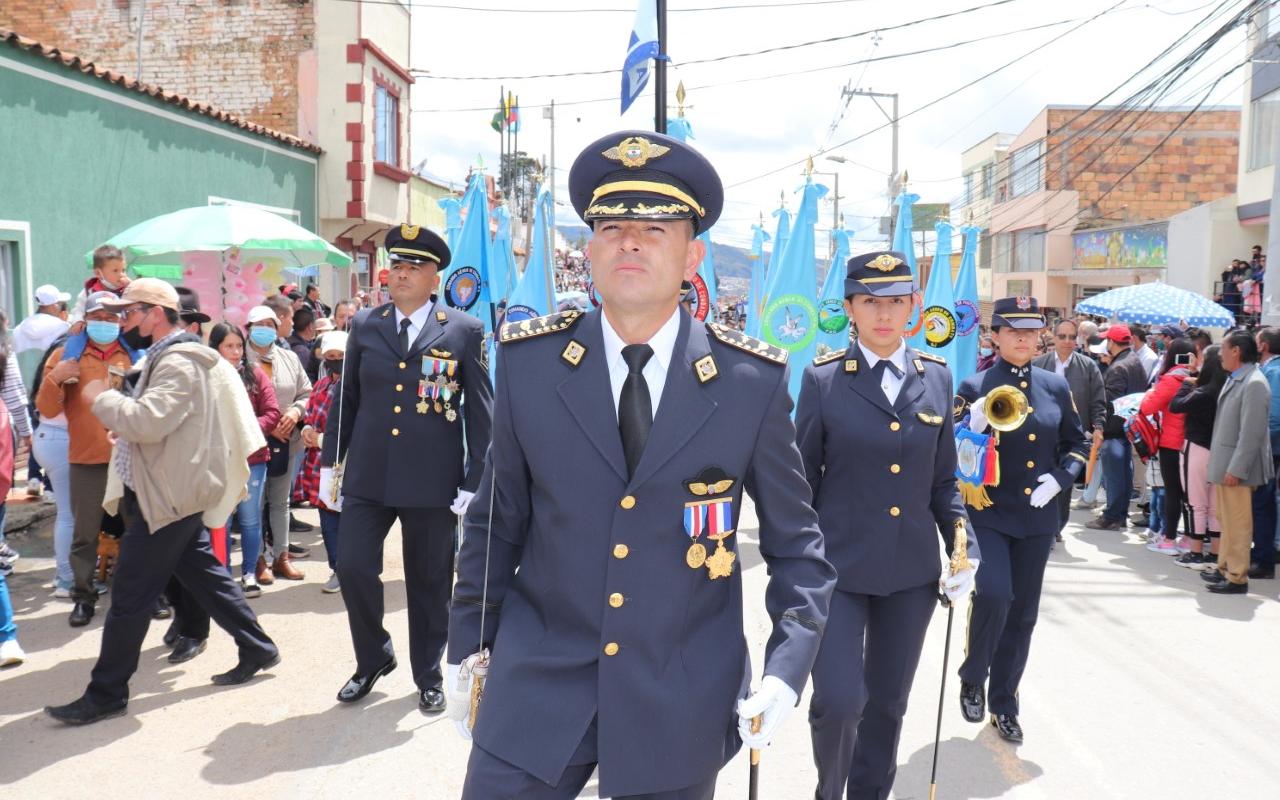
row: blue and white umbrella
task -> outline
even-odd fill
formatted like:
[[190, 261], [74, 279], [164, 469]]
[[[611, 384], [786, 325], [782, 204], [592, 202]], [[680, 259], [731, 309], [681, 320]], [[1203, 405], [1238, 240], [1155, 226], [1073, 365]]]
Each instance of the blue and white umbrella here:
[[1160, 282], [1153, 282], [1122, 287], [1103, 292], [1079, 303], [1075, 311], [1110, 318], [1125, 322], [1133, 322], [1151, 325], [1178, 324], [1202, 327], [1231, 327], [1235, 322], [1234, 315], [1224, 307], [1201, 295]]

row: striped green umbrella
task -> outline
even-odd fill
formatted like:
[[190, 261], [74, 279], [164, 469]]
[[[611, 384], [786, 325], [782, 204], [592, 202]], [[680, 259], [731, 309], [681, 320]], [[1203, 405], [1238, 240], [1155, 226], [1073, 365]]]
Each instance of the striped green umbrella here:
[[[194, 252], [208, 252], [226, 255], [237, 250], [246, 255], [281, 259], [285, 269], [305, 267], [325, 263], [339, 268], [349, 266], [352, 259], [316, 234], [274, 213], [249, 206], [215, 205], [183, 209], [144, 221], [112, 237], [107, 243], [117, 246], [125, 253], [127, 262], [137, 274], [173, 279], [181, 279], [183, 255]], [[93, 260], [91, 251], [86, 256], [87, 262]]]

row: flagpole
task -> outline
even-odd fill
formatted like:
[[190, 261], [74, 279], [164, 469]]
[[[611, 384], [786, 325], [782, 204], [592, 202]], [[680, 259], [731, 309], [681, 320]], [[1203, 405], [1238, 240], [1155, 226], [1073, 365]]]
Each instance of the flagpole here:
[[667, 130], [666, 71], [666, 62], [667, 28], [666, 17], [667, 5], [666, 0], [656, 0], [656, 7], [658, 42], [658, 55], [655, 59], [655, 132], [666, 134]]
[[500, 100], [498, 106], [499, 123], [498, 128], [500, 146], [498, 163], [499, 165], [499, 174], [497, 178], [499, 188], [502, 185], [505, 168], [505, 135], [506, 125], [505, 102], [505, 89], [500, 84]]

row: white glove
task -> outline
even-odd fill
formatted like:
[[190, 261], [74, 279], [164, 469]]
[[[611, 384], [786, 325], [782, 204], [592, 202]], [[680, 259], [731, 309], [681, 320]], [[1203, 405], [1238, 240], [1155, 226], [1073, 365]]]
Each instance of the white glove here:
[[444, 686], [447, 702], [447, 712], [459, 735], [467, 741], [472, 740], [471, 732], [467, 724], [470, 709], [472, 676], [469, 672], [463, 675], [459, 664], [446, 664]]
[[982, 433], [988, 428], [988, 421], [984, 411], [986, 398], [985, 395], [971, 402], [969, 409], [970, 414], [969, 429], [975, 433]]
[[[795, 706], [798, 700], [797, 694], [781, 679], [767, 674], [762, 680], [759, 690], [747, 698], [739, 700], [737, 709], [739, 717], [738, 726], [740, 737], [745, 745], [752, 749], [762, 749], [768, 745], [785, 718]], [[762, 723], [757, 733], [751, 733], [752, 718], [762, 714]]]
[[1030, 502], [1031, 506], [1035, 508], [1039, 508], [1043, 507], [1053, 499], [1062, 489], [1053, 475], [1046, 473], [1039, 475], [1038, 480], [1040, 485], [1031, 493]]
[[939, 589], [947, 598], [949, 602], [953, 605], [970, 594], [975, 586], [976, 572], [980, 564], [980, 559], [969, 559], [969, 568], [960, 571], [953, 575], [945, 574], [939, 581]]
[[465, 515], [470, 504], [476, 493], [459, 489], [455, 498], [450, 507], [451, 511], [460, 517]]

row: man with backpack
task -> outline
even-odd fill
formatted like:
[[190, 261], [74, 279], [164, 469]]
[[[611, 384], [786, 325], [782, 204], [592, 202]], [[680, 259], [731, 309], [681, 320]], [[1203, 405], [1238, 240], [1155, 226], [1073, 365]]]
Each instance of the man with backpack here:
[[1092, 530], [1125, 530], [1130, 497], [1133, 487], [1133, 463], [1132, 450], [1124, 430], [1124, 420], [1114, 411], [1114, 402], [1121, 397], [1145, 391], [1149, 383], [1148, 374], [1141, 361], [1131, 348], [1131, 333], [1127, 325], [1117, 323], [1110, 326], [1104, 336], [1111, 362], [1103, 377], [1104, 390], [1109, 413], [1103, 433], [1103, 442], [1100, 453], [1107, 503], [1102, 514], [1085, 525]]

